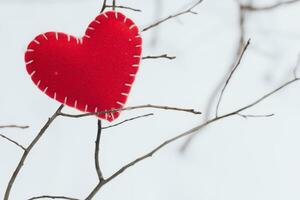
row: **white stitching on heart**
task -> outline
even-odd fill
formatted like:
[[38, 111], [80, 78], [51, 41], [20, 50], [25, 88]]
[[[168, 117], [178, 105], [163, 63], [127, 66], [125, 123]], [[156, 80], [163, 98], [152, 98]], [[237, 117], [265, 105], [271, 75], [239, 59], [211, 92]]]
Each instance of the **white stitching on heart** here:
[[135, 27], [137, 26], [133, 24], [133, 26], [132, 24], [129, 28], [130, 30], [134, 28]]
[[[116, 112], [110, 113], [105, 113], [105, 119], [109, 119], [110, 117], [113, 121], [115, 118], [115, 113], [120, 113], [120, 111]], [[81, 38], [73, 38], [76, 39], [76, 44], [83, 44], [83, 37], [90, 38], [91, 38], [91, 36], [86, 34]], [[120, 101], [116, 101], [116, 106], [118, 109], [120, 105], [122, 108], [125, 104], [124, 100]], [[131, 22], [126, 24], [130, 30], [137, 26], [135, 25], [130, 21]], [[54, 32], [56, 41], [57, 40], [58, 40], [62, 37], [59, 37], [60, 32]], [[114, 11], [114, 15], [117, 20], [121, 20], [120, 16], [119, 18], [119, 13], [115, 12]], [[78, 100], [74, 100], [74, 107], [81, 110], [81, 108], [78, 108]], [[30, 60], [25, 63], [27, 67], [34, 62], [34, 60]], [[120, 95], [128, 97], [128, 93], [126, 88], [126, 92], [121, 92]], [[37, 40], [37, 37], [32, 41], [39, 45], [41, 44], [41, 42]], [[88, 111], [89, 105], [86, 104], [84, 109], [84, 113]], [[131, 88], [132, 87], [132, 83], [125, 83], [124, 85]], [[30, 75], [32, 78], [36, 72], [36, 70], [32, 71], [31, 71]], [[96, 30], [94, 27], [90, 26], [86, 29], [92, 30], [92, 31]], [[36, 51], [33, 49], [27, 49], [26, 53], [32, 52]], [[133, 58], [137, 58], [141, 59], [141, 55], [133, 55]], [[71, 40], [71, 35], [67, 35], [67, 41], [70, 42]], [[105, 13], [102, 14], [105, 18], [107, 18], [111, 17], [111, 15], [109, 16]], [[98, 23], [96, 24], [100, 24], [102, 23], [98, 20], [96, 18], [93, 22]], [[46, 33], [42, 34], [42, 35], [47, 41], [48, 39]], [[143, 46], [140, 44], [136, 44], [135, 46], [136, 48], [140, 48]], [[139, 63], [135, 63], [137, 64], [132, 64], [132, 67], [139, 67]], [[67, 104], [68, 98], [69, 97], [65, 97], [64, 100], [64, 104]], [[138, 34], [133, 38], [141, 38], [140, 33], [136, 33]], [[123, 23], [124, 23], [128, 22], [127, 18], [125, 15], [124, 18]], [[35, 84], [39, 87], [41, 83], [41, 79]], [[54, 94], [53, 98], [57, 100], [57, 94], [55, 91]], [[134, 78], [136, 74], [132, 73], [128, 75]], [[43, 91], [45, 93], [47, 92], [48, 88], [47, 86]], [[99, 107], [95, 107], [95, 112], [98, 112]], [[114, 109], [116, 108], [112, 108], [112, 110]], [[97, 18], [99, 17], [98, 15]]]
[[101, 14], [106, 17], [104, 18], [108, 18], [108, 15], [107, 17], [106, 13]]
[[31, 60], [27, 62], [26, 61], [26, 65], [32, 64], [34, 61], [35, 60]]
[[66, 106], [68, 98], [69, 97], [65, 97], [64, 99], [64, 103]]
[[77, 105], [78, 101], [76, 100], [75, 99], [74, 106], [77, 110]]
[[36, 42], [35, 43], [39, 45], [41, 43], [36, 39], [32, 41]]
[[46, 93], [48, 89], [48, 87], [46, 87], [43, 92]]
[[37, 71], [33, 71], [30, 75], [32, 78], [33, 76], [36, 72]]
[[42, 34], [43, 37], [47, 40], [48, 40], [47, 36], [44, 34]]
[[121, 106], [123, 107], [124, 105], [125, 104], [119, 101], [116, 102], [116, 103]]

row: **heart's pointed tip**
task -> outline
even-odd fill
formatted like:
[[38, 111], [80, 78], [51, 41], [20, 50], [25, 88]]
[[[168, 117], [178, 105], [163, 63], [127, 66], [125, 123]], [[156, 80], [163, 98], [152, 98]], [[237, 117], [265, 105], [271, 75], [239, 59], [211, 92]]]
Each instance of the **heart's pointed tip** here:
[[97, 116], [99, 119], [103, 119], [109, 121], [107, 122], [112, 122], [117, 119], [120, 115], [120, 112], [111, 112], [109, 113], [101, 114]]

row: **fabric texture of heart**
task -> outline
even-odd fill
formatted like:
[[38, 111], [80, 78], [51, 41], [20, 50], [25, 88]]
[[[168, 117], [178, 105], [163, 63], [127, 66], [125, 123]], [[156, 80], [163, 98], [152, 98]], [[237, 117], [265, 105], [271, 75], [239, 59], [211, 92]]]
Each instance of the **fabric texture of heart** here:
[[[137, 27], [132, 20], [126, 17], [121, 13], [110, 11], [99, 15], [88, 27], [84, 36], [80, 38], [57, 32], [49, 32], [39, 35], [29, 44], [25, 55], [25, 59], [27, 71], [38, 88], [52, 98], [63, 104], [73, 107], [81, 111], [90, 113], [123, 108], [126, 102], [140, 64], [142, 47], [142, 40]], [[97, 117], [111, 121], [119, 117], [120, 111], [117, 112], [101, 114]]]

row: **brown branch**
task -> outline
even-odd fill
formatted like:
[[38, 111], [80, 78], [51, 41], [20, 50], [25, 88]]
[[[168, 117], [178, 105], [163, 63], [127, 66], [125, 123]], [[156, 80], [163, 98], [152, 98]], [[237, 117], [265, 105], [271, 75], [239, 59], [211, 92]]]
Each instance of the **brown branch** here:
[[272, 117], [276, 114], [272, 114], [260, 115], [247, 115], [239, 113], [237, 115], [242, 117], [246, 119], [249, 118], [263, 118]]
[[[127, 6], [121, 6], [115, 5], [114, 7], [116, 8], [125, 9], [137, 12], [142, 12], [142, 10], [134, 8]], [[113, 8], [113, 5], [106, 5], [107, 8]]]
[[[245, 34], [246, 30], [245, 26], [246, 22], [246, 13], [242, 6], [238, 1], [239, 7], [238, 25], [239, 33], [239, 37], [237, 41], [237, 46], [234, 53], [234, 57], [233, 60], [228, 67], [228, 73], [230, 73], [234, 67], [236, 63], [236, 61], [240, 55], [244, 46], [245, 46]], [[205, 122], [209, 119], [215, 104], [216, 99], [218, 98], [219, 92], [224, 84], [227, 78], [227, 73], [224, 74], [224, 75], [217, 84], [215, 88], [213, 89], [211, 94], [208, 99], [206, 108], [203, 117]], [[181, 146], [180, 148], [180, 152], [184, 152], [187, 148], [191, 142], [198, 134], [194, 134], [187, 138]], [[202, 132], [205, 129], [201, 129]]]
[[299, 78], [297, 78], [292, 80], [285, 83], [279, 87], [263, 96], [250, 104], [247, 105], [239, 109], [224, 115], [217, 117], [214, 118], [206, 122], [187, 131], [179, 135], [168, 140], [167, 140], [158, 146], [148, 153], [140, 157], [124, 166], [123, 167], [108, 178], [105, 180], [108, 182], [116, 177], [130, 167], [143, 160], [149, 157], [150, 157], [159, 150], [169, 144], [179, 139], [188, 135], [192, 134], [202, 128], [212, 123], [220, 120], [234, 115], [238, 115], [239, 113], [252, 107], [256, 105], [272, 95], [284, 88], [295, 82], [300, 80]]
[[113, 0], [112, 8], [114, 12], [116, 9], [116, 0]]
[[44, 198], [51, 199], [58, 199], [73, 200], [78, 200], [80, 199], [70, 197], [62, 196], [56, 196], [45, 195], [41, 196], [33, 197], [27, 200], [29, 200], [46, 199]]
[[300, 64], [300, 54], [298, 54], [298, 57], [294, 68], [293, 71], [294, 78], [298, 77], [297, 76], [297, 74]]
[[103, 0], [102, 8], [101, 9], [100, 13], [104, 12], [107, 6], [107, 4], [106, 6], [107, 0]]
[[152, 113], [149, 114], [147, 114], [131, 118], [125, 120], [116, 124], [105, 127], [102, 127], [102, 131], [103, 130], [111, 128], [124, 124], [124, 123], [138, 119], [147, 117], [155, 115]]
[[176, 59], [176, 56], [169, 56], [166, 54], [162, 54], [164, 55], [152, 56], [148, 56], [142, 57], [143, 60], [150, 59], [158, 59], [163, 58], [171, 60]]
[[0, 134], [0, 138], [1, 137], [13, 144], [14, 144], [20, 148], [25, 151], [26, 149], [26, 148], [17, 142], [13, 140], [2, 134]]
[[96, 171], [100, 182], [102, 182], [104, 180], [102, 172], [100, 166], [99, 158], [100, 142], [101, 138], [102, 128], [101, 120], [98, 120], [97, 123], [98, 130], [97, 131], [97, 136], [95, 144], [95, 156], [94, 154], [95, 165]]
[[235, 115], [239, 115], [239, 113], [248, 109], [258, 104], [267, 98], [273, 95], [279, 91], [295, 82], [300, 80], [300, 78], [296, 78], [294, 79], [289, 81], [283, 84], [274, 90], [268, 93], [250, 104], [247, 105], [227, 114], [220, 116], [215, 117], [187, 131], [165, 141], [149, 152], [131, 162], [127, 164], [122, 167], [109, 177], [103, 181], [98, 183], [92, 191], [85, 200], [91, 200], [103, 186], [111, 181], [116, 178], [128, 169], [138, 163], [150, 157], [151, 157], [160, 150], [170, 144], [180, 139], [190, 135], [199, 133], [198, 131], [204, 128], [213, 123], [221, 120]]
[[93, 113], [88, 113], [76, 115], [69, 114], [60, 112], [59, 115], [64, 117], [77, 118], [87, 117], [90, 116], [103, 114], [108, 113], [112, 113], [122, 111], [136, 110], [137, 109], [151, 108], [163, 110], [170, 110], [182, 112], [186, 112], [198, 115], [202, 113], [193, 109], [187, 109], [175, 107], [165, 106], [155, 105], [149, 104], [145, 104], [147, 105], [143, 105], [127, 107], [119, 109], [116, 109], [104, 111]]
[[158, 26], [163, 23], [170, 20], [171, 19], [178, 17], [182, 15], [188, 14], [189, 13], [194, 14], [198, 14], [192, 10], [199, 5], [199, 4], [203, 2], [203, 0], [198, 0], [196, 3], [186, 10], [185, 10], [173, 15], [171, 15], [150, 25], [143, 29], [142, 30], [141, 32], [144, 32], [148, 30]]
[[26, 160], [26, 159], [31, 151], [44, 134], [45, 132], [52, 123], [59, 115], [64, 106], [62, 104], [56, 111], [48, 120], [41, 130], [39, 132], [37, 135], [26, 149], [23, 154], [15, 170], [10, 179], [5, 192], [4, 200], [9, 200], [10, 193], [14, 183], [22, 168]]
[[290, 0], [288, 1], [284, 1], [273, 4], [272, 5], [264, 6], [258, 7], [260, 6], [247, 5], [243, 5], [242, 8], [243, 9], [247, 11], [262, 11], [271, 10], [285, 6], [300, 2], [300, 0]]
[[223, 98], [224, 93], [233, 75], [239, 66], [244, 55], [250, 43], [250, 38], [248, 41], [242, 50], [242, 51], [235, 65], [229, 74], [229, 75], [222, 89], [219, 97], [217, 102], [215, 114], [216, 118], [218, 116], [219, 108]]
[[14, 128], [25, 129], [29, 128], [29, 126], [25, 126], [13, 125], [2, 125], [1, 127], [0, 125], [0, 129], [7, 128]]

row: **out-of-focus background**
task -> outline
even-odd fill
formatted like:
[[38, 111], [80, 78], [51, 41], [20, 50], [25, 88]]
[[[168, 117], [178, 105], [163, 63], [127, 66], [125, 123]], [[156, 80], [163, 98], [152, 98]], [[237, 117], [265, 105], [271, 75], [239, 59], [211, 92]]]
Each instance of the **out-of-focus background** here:
[[[272, 117], [247, 119], [240, 117], [233, 117], [217, 123], [206, 129], [192, 141], [184, 153], [178, 152], [184, 140], [179, 141], [162, 150], [153, 157], [137, 165], [104, 187], [95, 199], [161, 200], [165, 199], [180, 200], [267, 200], [293, 200], [300, 199], [300, 144], [299, 126], [300, 118], [300, 85], [296, 83], [243, 114], [276, 114]], [[196, 10], [198, 15], [188, 14], [170, 21], [156, 28], [143, 33], [144, 47], [143, 56], [167, 53], [178, 57], [174, 60], [147, 60], [143, 61], [127, 105], [156, 104], [192, 108], [205, 111], [212, 91], [226, 73], [235, 56], [239, 35], [239, 6], [235, 0], [205, 0]], [[27, 45], [35, 35], [51, 30], [65, 32], [80, 37], [89, 23], [98, 14], [102, 4], [100, 0], [77, 1], [73, 0], [0, 0], [0, 124], [20, 124], [31, 125], [27, 130], [4, 129], [0, 132], [27, 146], [51, 114], [58, 108], [59, 104], [50, 99], [34, 86], [26, 72], [23, 57]], [[96, 118], [90, 117], [82, 119], [59, 118], [49, 129], [46, 134], [30, 155], [11, 193], [11, 200], [24, 200], [37, 195], [46, 194], [71, 196], [81, 198], [85, 197], [98, 182], [94, 166], [93, 153], [96, 134]], [[220, 112], [225, 113], [251, 102], [284, 82], [292, 78], [292, 71], [300, 51], [300, 2], [267, 11], [246, 13], [245, 29], [245, 39], [251, 38], [252, 42], [224, 97]], [[123, 112], [118, 121], [154, 111], [155, 117], [143, 119], [104, 131], [101, 146], [101, 162], [105, 177], [109, 176], [126, 163], [145, 153], [163, 141], [200, 123], [204, 117], [185, 113], [147, 109]], [[158, 19], [181, 10], [196, 2], [192, 0], [181, 1], [169, 0], [125, 0], [116, 3], [141, 9], [141, 13], [122, 10], [142, 28]], [[4, 140], [0, 139], [0, 196], [2, 197], [8, 181], [22, 153], [19, 149]], [[252, 0], [253, 5], [261, 6], [275, 4], [274, 0]], [[65, 112], [78, 113], [72, 109], [67, 108]]]

